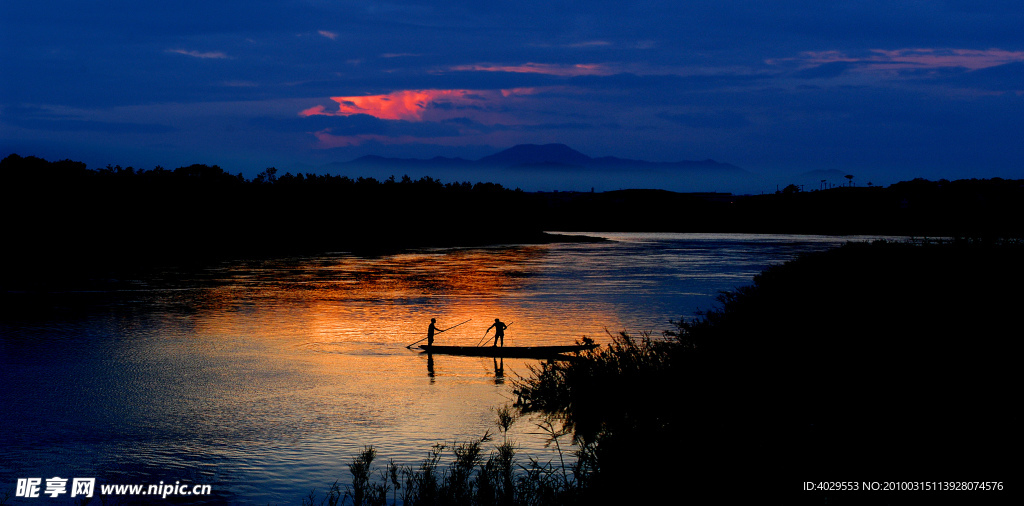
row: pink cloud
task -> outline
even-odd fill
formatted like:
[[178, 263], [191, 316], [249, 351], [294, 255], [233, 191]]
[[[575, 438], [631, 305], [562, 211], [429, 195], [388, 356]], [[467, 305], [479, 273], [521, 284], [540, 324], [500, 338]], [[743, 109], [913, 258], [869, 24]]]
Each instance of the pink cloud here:
[[432, 103], [442, 98], [447, 98], [455, 100], [464, 99], [470, 91], [464, 90], [402, 90], [383, 95], [355, 96], [345, 96], [331, 97], [332, 100], [338, 103], [338, 110], [329, 112], [324, 106], [317, 106], [303, 111], [298, 114], [306, 117], [314, 115], [345, 116], [356, 114], [365, 114], [382, 119], [393, 120], [418, 121], [422, 120], [424, 110]]
[[838, 62], [846, 62], [863, 64], [862, 69], [870, 71], [887, 70], [932, 69], [957, 67], [976, 70], [1016, 62], [1024, 61], [1024, 52], [998, 49], [975, 50], [971, 49], [906, 48], [893, 50], [873, 49], [867, 56], [851, 56], [839, 51], [803, 52], [799, 57], [773, 60], [768, 60], [769, 65], [785, 62], [795, 62], [807, 67]]
[[894, 51], [874, 50], [881, 57], [895, 64], [905, 64], [909, 68], [915, 66], [929, 68], [954, 67], [961, 67], [974, 70], [1016, 62], [1024, 61], [1024, 52], [995, 49], [982, 50], [950, 49], [943, 50], [935, 49], [903, 49]]
[[[545, 92], [570, 90], [563, 87], [525, 87], [496, 90], [467, 90], [463, 89], [427, 90], [401, 90], [379, 95], [329, 97], [338, 106], [317, 105], [298, 112], [301, 117], [322, 116], [347, 116], [363, 114], [386, 120], [409, 122], [448, 123], [434, 136], [421, 134], [430, 130], [419, 130], [416, 136], [410, 135], [399, 125], [389, 134], [335, 134], [330, 128], [310, 133], [317, 139], [317, 148], [332, 148], [358, 145], [371, 141], [383, 144], [404, 144], [428, 142], [432, 144], [464, 143], [468, 136], [476, 142], [496, 141], [510, 127], [535, 123], [528, 116], [535, 112], [534, 96]], [[485, 125], [503, 127], [494, 129], [480, 128]]]
[[204, 59], [225, 59], [229, 58], [224, 52], [210, 52], [190, 51], [182, 49], [170, 49], [166, 51], [169, 53], [179, 54]]
[[607, 41], [597, 40], [587, 41], [576, 43], [569, 44], [568, 47], [575, 48], [594, 47], [605, 46], [609, 46], [612, 44]]
[[364, 114], [387, 120], [422, 121], [433, 112], [433, 116], [425, 119], [437, 119], [450, 115], [431, 108], [432, 105], [446, 104], [455, 108], [471, 106], [479, 111], [495, 105], [497, 101], [515, 96], [534, 94], [538, 92], [536, 88], [520, 88], [504, 90], [464, 90], [460, 89], [442, 90], [403, 90], [380, 95], [329, 97], [339, 105], [336, 111], [329, 111], [323, 104], [300, 111], [299, 115], [305, 117], [317, 115], [336, 116], [348, 116], [356, 114]]
[[462, 65], [452, 67], [448, 70], [457, 71], [509, 72], [514, 73], [533, 73], [568, 77], [588, 75], [610, 75], [616, 72], [602, 64], [577, 64], [569, 65], [534, 63], [526, 63], [519, 65], [502, 65], [482, 64]]

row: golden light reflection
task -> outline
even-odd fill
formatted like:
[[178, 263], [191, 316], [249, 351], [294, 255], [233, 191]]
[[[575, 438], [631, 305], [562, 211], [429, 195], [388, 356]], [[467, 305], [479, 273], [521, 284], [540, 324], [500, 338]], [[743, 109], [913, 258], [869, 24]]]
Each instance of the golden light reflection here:
[[[430, 318], [436, 318], [441, 329], [469, 320], [470, 322], [435, 336], [435, 344], [471, 346], [490, 344], [495, 332], [485, 332], [496, 317], [510, 325], [505, 334], [505, 346], [570, 344], [585, 335], [607, 344], [604, 328], [618, 329], [621, 309], [599, 297], [585, 297], [588, 284], [606, 290], [600, 283], [583, 284], [558, 275], [552, 286], [552, 269], [568, 260], [564, 256], [552, 263], [550, 247], [536, 246], [422, 252], [373, 258], [339, 256], [233, 264], [215, 272], [216, 282], [207, 284], [193, 313], [186, 317], [195, 343], [203, 343], [202, 360], [220, 364], [234, 384], [224, 388], [224, 404], [234, 410], [267, 404], [270, 413], [288, 413], [285, 419], [301, 419], [303, 412], [332, 417], [328, 426], [343, 434], [359, 434], [351, 425], [388, 428], [388, 444], [408, 445], [411, 452], [427, 438], [479, 435], [489, 428], [490, 409], [511, 402], [508, 379], [528, 375], [538, 360], [430, 355], [406, 347], [425, 338]], [[524, 432], [519, 440], [533, 452], [545, 452], [542, 441]]]
[[585, 333], [601, 341], [600, 329], [618, 324], [615, 308], [603, 303], [575, 301], [563, 294], [554, 298], [533, 282], [544, 267], [545, 247], [517, 247], [407, 254], [371, 259], [344, 256], [293, 264], [242, 265], [220, 272], [224, 284], [206, 291], [194, 322], [196, 332], [245, 337], [270, 348], [286, 347], [286, 353], [313, 352], [333, 357], [316, 361], [335, 364], [349, 355], [385, 355], [414, 353], [403, 348], [424, 338], [430, 319], [434, 317], [442, 330], [469, 319], [465, 324], [437, 335], [435, 343], [466, 346], [490, 344], [494, 334], [486, 329], [498, 318], [510, 325], [505, 337], [505, 345], [571, 344]]
[[[535, 360], [423, 355], [405, 346], [423, 337], [432, 316], [444, 327], [472, 318], [471, 322], [438, 336], [439, 344], [476, 344], [495, 317], [510, 323], [505, 345], [568, 344], [586, 334], [605, 345], [605, 326], [616, 332], [633, 315], [655, 311], [654, 301], [682, 288], [649, 281], [665, 265], [672, 267], [666, 275], [692, 277], [715, 270], [716, 263], [760, 265], [765, 255], [758, 246], [741, 255], [733, 245], [724, 251], [714, 247], [636, 248], [622, 236], [612, 245], [584, 244], [429, 251], [374, 258], [343, 255], [229, 262], [218, 268], [170, 273], [157, 279], [138, 280], [140, 289], [59, 295], [60, 306], [89, 302], [81, 311], [46, 311], [46, 318], [9, 326], [17, 360], [27, 382], [14, 382], [14, 396], [32, 411], [28, 419], [45, 421], [69, 409], [68, 437], [90, 440], [89, 461], [105, 469], [151, 469], [158, 480], [167, 470], [200, 467], [214, 474], [260, 475], [277, 490], [320, 487], [337, 479], [338, 466], [368, 445], [403, 465], [418, 465], [432, 444], [470, 440], [495, 431], [494, 409], [510, 402], [510, 379], [527, 375]], [[22, 460], [60, 453], [49, 422], [24, 429], [11, 455]], [[509, 437], [519, 445], [519, 454], [546, 461], [556, 450], [529, 419], [515, 424]], [[62, 466], [60, 458], [45, 460], [41, 466]], [[707, 239], [732, 245], [736, 238]], [[267, 502], [289, 502], [269, 495]]]

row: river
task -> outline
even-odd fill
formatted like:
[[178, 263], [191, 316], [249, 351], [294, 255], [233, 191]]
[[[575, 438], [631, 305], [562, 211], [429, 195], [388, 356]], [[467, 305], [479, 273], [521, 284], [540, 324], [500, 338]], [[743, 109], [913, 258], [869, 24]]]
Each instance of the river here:
[[[140, 279], [117, 279], [108, 288], [48, 293], [4, 293], [5, 315], [0, 324], [0, 370], [3, 425], [0, 459], [0, 499], [9, 491], [11, 504], [71, 502], [71, 497], [15, 498], [18, 479], [46, 478], [96, 478], [96, 484], [209, 483], [213, 494], [194, 502], [245, 504], [297, 504], [314, 489], [322, 492], [333, 483], [350, 481], [347, 465], [366, 444], [376, 447], [381, 464], [391, 458], [406, 465], [418, 465], [435, 443], [462, 442], [496, 430], [494, 409], [510, 402], [510, 384], [536, 361], [436, 356], [432, 360], [405, 347], [423, 338], [431, 317], [443, 328], [470, 321], [437, 337], [437, 344], [486, 344], [485, 331], [496, 317], [509, 324], [505, 345], [570, 344], [584, 335], [606, 344], [617, 331], [661, 333], [677, 320], [714, 306], [717, 293], [746, 284], [762, 269], [806, 252], [871, 238], [724, 234], [600, 234], [610, 241], [427, 250], [370, 258], [338, 253], [309, 257], [227, 262], [188, 272], [154, 272]], [[554, 450], [532, 420], [521, 420], [510, 431], [522, 454], [551, 460]]]

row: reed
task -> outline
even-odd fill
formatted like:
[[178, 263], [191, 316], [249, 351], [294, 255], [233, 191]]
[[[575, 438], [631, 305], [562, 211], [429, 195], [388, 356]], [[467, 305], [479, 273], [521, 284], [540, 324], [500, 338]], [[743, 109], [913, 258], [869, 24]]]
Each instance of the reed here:
[[549, 435], [550, 444], [556, 447], [557, 461], [543, 462], [537, 458], [520, 456], [515, 442], [508, 437], [508, 432], [521, 415], [518, 409], [507, 405], [496, 409], [498, 428], [502, 434], [501, 442], [495, 442], [489, 431], [477, 439], [464, 442], [434, 445], [424, 460], [416, 467], [398, 465], [392, 459], [382, 470], [372, 466], [378, 454], [372, 446], [365, 447], [348, 466], [353, 480], [342, 489], [337, 483], [320, 496], [313, 490], [302, 502], [303, 506], [334, 506], [350, 504], [354, 506], [419, 505], [451, 505], [460, 506], [483, 505], [506, 506], [531, 505], [539, 506], [581, 503], [584, 496], [590, 459], [575, 452], [576, 460], [571, 463], [560, 441], [570, 433], [551, 418], [536, 425]]

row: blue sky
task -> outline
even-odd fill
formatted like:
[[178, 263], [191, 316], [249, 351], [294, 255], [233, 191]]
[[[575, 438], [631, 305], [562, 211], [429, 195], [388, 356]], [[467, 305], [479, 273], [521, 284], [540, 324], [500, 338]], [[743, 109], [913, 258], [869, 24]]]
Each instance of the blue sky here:
[[1024, 177], [1024, 10], [1014, 1], [858, 1], [518, 2], [174, 1], [168, 2], [5, 0], [0, 9], [0, 152], [84, 161], [94, 168], [112, 164], [145, 168], [206, 163], [251, 176], [272, 165], [283, 171], [311, 171], [368, 154], [399, 157], [458, 156], [475, 159], [519, 143], [563, 143], [589, 155], [668, 161], [713, 159], [747, 168], [771, 189], [805, 170], [838, 170], [881, 185], [914, 178]]

